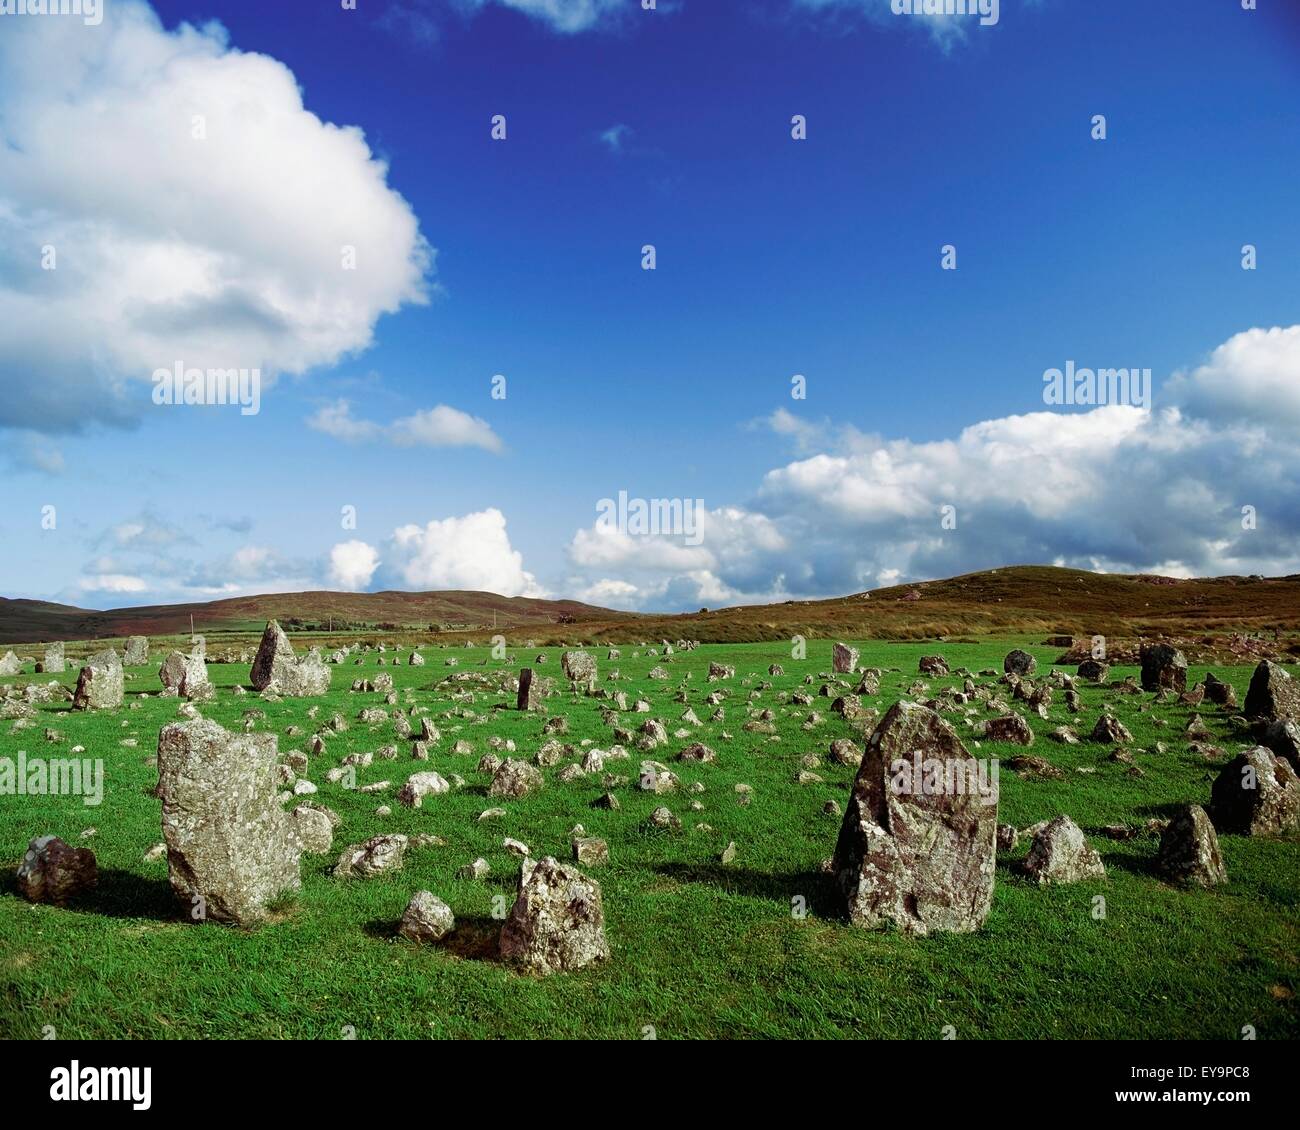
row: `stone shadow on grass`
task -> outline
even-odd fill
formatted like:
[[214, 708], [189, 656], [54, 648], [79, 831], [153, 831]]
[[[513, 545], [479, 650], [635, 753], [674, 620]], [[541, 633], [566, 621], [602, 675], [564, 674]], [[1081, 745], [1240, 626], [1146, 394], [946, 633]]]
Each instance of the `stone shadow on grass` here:
[[845, 917], [843, 900], [839, 895], [832, 876], [814, 872], [771, 873], [754, 871], [716, 863], [665, 863], [654, 868], [657, 873], [678, 882], [702, 884], [740, 895], [771, 900], [789, 908], [794, 898], [801, 896], [805, 899], [807, 912], [819, 918], [840, 919]]
[[[134, 872], [117, 869], [99, 869], [97, 886], [60, 908], [71, 912], [100, 914], [107, 917], [161, 921], [182, 921], [184, 907], [176, 898], [167, 879], [142, 876]], [[18, 889], [16, 876], [6, 876], [2, 888], [3, 892], [25, 902]]]
[[481, 918], [457, 918], [455, 930], [439, 942], [421, 945], [401, 938], [398, 932], [400, 920], [386, 918], [370, 920], [362, 929], [369, 937], [385, 941], [396, 941], [416, 949], [444, 951], [455, 957], [464, 960], [501, 964], [499, 937], [503, 922], [488, 917]]

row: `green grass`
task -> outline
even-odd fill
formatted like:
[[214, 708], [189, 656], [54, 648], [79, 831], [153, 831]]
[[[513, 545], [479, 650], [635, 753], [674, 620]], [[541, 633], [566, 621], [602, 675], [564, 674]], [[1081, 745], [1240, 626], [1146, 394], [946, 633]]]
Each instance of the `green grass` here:
[[[845, 804], [855, 770], [822, 760], [823, 785], [795, 784], [800, 758], [855, 732], [818, 697], [823, 720], [811, 733], [800, 728], [807, 709], [783, 705], [806, 675], [830, 671], [830, 642], [812, 641], [804, 661], [779, 644], [713, 645], [673, 658], [667, 684], [645, 679], [656, 660], [623, 645], [621, 661], [600, 660], [602, 685], [648, 697], [672, 734], [686, 706], [671, 701], [687, 672], [690, 705], [707, 721], [706, 693], [727, 689], [726, 723], [703, 725], [695, 735], [719, 752], [717, 765], [672, 765], [686, 786], [700, 780], [707, 791], [658, 797], [622, 787], [618, 813], [589, 807], [604, 789], [597, 778], [559, 785], [551, 768], [543, 791], [518, 801], [490, 800], [476, 765], [491, 735], [514, 739], [523, 758], [541, 745], [541, 718], [489, 708], [501, 698], [477, 695], [475, 722], [446, 716], [461, 705], [428, 688], [449, 673], [441, 659], [455, 654], [461, 672], [500, 667], [484, 649], [426, 650], [426, 667], [385, 667], [433, 716], [443, 735], [429, 762], [376, 760], [357, 782], [393, 781], [387, 796], [357, 794], [323, 780], [342, 756], [397, 741], [389, 725], [365, 728], [355, 714], [383, 697], [347, 693], [352, 678], [376, 673], [375, 656], [337, 668], [328, 698], [271, 703], [230, 693], [248, 667], [209, 665], [221, 693], [203, 714], [234, 729], [247, 709], [263, 709], [283, 751], [304, 748], [311, 732], [337, 710], [351, 724], [309, 770], [321, 800], [343, 815], [332, 857], [304, 856], [302, 890], [257, 932], [186, 921], [168, 886], [166, 863], [140, 860], [162, 836], [152, 757], [159, 728], [176, 716], [177, 701], [157, 698], [156, 666], [133, 670], [127, 698], [139, 708], [89, 715], [47, 705], [33, 729], [0, 725], [0, 756], [66, 756], [76, 743], [107, 763], [105, 801], [98, 809], [71, 798], [0, 796], [0, 860], [9, 876], [0, 887], [0, 1034], [29, 1039], [51, 1024], [61, 1038], [394, 1038], [553, 1037], [639, 1039], [652, 1026], [658, 1038], [797, 1037], [937, 1038], [951, 1024], [960, 1038], [1236, 1038], [1247, 1024], [1262, 1038], [1295, 1038], [1300, 843], [1223, 837], [1230, 884], [1213, 892], [1175, 890], [1154, 876], [1155, 837], [1119, 843], [1092, 835], [1109, 871], [1107, 882], [1041, 890], [1026, 885], [1001, 858], [992, 913], [980, 933], [921, 939], [848, 927], [818, 866], [832, 852], [840, 821], [820, 811], [829, 798]], [[1182, 732], [1190, 711], [1086, 686], [1083, 714], [1067, 715], [1059, 693], [1048, 723], [1032, 716], [1036, 752], [1066, 771], [1063, 781], [1026, 781], [1003, 769], [1000, 820], [1022, 827], [1067, 811], [1085, 830], [1161, 815], [1178, 802], [1206, 802], [1216, 767], [1187, 752]], [[499, 846], [507, 834], [565, 860], [573, 823], [609, 841], [611, 864], [591, 872], [602, 882], [612, 961], [591, 970], [544, 980], [516, 973], [492, 959], [494, 895], [512, 902], [518, 862]], [[10, 878], [31, 836], [46, 832], [93, 847], [102, 873], [98, 893], [67, 909], [26, 904]], [[1043, 669], [1060, 651], [1015, 638], [975, 644], [862, 643], [862, 663], [887, 670], [875, 706], [883, 710], [907, 692], [922, 654], [942, 651], [953, 667], [998, 668], [1009, 647], [1029, 645]], [[328, 871], [341, 848], [384, 831], [440, 834], [448, 846], [410, 852], [403, 872], [379, 880], [339, 882]], [[422, 948], [395, 938], [395, 926], [411, 893], [427, 887], [452, 905], [462, 929], [451, 946]], [[1107, 701], [1133, 732], [1142, 779], [1129, 778], [1100, 745], [1062, 746], [1047, 735], [1061, 723], [1086, 733]], [[413, 812], [397, 805], [396, 791], [412, 771], [459, 772], [468, 785]], [[550, 698], [549, 711], [570, 716], [569, 743], [613, 744], [596, 699]], [[756, 705], [777, 710], [779, 740], [742, 732], [747, 695], [775, 661], [786, 669]], [[644, 820], [662, 802], [684, 820], [682, 833], [649, 835]], [[1230, 752], [1238, 745], [1221, 713], [1200, 708], [1217, 742]], [[494, 868], [487, 882], [458, 881], [455, 870], [482, 854]], [[1010, 757], [1020, 748], [974, 745], [960, 715], [949, 715], [977, 755]], [[737, 679], [710, 685], [704, 677], [711, 659], [735, 665]], [[1215, 669], [1245, 695], [1249, 668]], [[635, 779], [640, 754], [606, 765]], [[479, 824], [478, 813], [500, 803], [508, 817]], [[686, 740], [647, 756], [671, 763]], [[740, 853], [728, 867], [716, 860], [731, 839]], [[736, 783], [753, 786], [752, 805], [737, 804]], [[475, 744], [472, 757], [449, 752], [461, 737]], [[64, 732], [60, 746], [43, 741], [44, 726]], [[1105, 895], [1105, 919], [1092, 915], [1097, 894]], [[557, 648], [541, 674], [559, 675]], [[617, 686], [602, 680], [615, 667], [626, 677]], [[807, 917], [792, 915], [793, 899], [806, 900]], [[928, 680], [935, 691], [960, 679]], [[517, 667], [534, 658], [516, 648]]]

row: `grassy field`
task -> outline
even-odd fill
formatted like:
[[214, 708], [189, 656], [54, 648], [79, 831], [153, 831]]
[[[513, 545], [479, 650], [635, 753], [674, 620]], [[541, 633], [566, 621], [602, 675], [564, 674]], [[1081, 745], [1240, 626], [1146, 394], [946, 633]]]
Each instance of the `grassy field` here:
[[[220, 694], [203, 715], [236, 729], [249, 709], [267, 712], [257, 727], [280, 734], [280, 750], [304, 749], [313, 730], [337, 710], [350, 722], [308, 772], [321, 800], [343, 816], [332, 857], [303, 856], [303, 887], [257, 932], [185, 921], [168, 887], [166, 862], [141, 859], [162, 837], [152, 758], [159, 728], [176, 716], [177, 700], [157, 698], [156, 664], [130, 671], [127, 709], [90, 715], [45, 705], [35, 728], [0, 727], [0, 756], [66, 756], [77, 743], [107, 764], [104, 804], [88, 808], [77, 798], [0, 796], [0, 1034], [33, 1039], [50, 1025], [60, 1038], [658, 1038], [799, 1037], [938, 1038], [949, 1025], [958, 1038], [1237, 1038], [1248, 1024], [1264, 1039], [1300, 1036], [1296, 1009], [1300, 843], [1222, 837], [1230, 885], [1211, 891], [1171, 889], [1153, 874], [1156, 837], [1117, 842], [1096, 835], [1100, 825], [1143, 822], [1184, 801], [1206, 803], [1217, 767], [1186, 750], [1189, 709], [1087, 685], [1082, 714], [1068, 715], [1058, 693], [1049, 722], [1031, 716], [1037, 753], [1065, 771], [1064, 780], [1030, 781], [1002, 769], [1000, 820], [1020, 827], [1067, 812], [1089, 833], [1109, 872], [1106, 882], [1037, 890], [1011, 871], [1028, 844], [1000, 859], [992, 914], [979, 934], [922, 938], [860, 931], [845, 924], [819, 865], [833, 850], [840, 820], [821, 811], [828, 799], [846, 804], [855, 770], [825, 760], [830, 741], [855, 732], [818, 697], [819, 724], [803, 729], [810, 708], [785, 705], [806, 675], [830, 672], [830, 641], [812, 640], [802, 661], [781, 644], [715, 645], [672, 657], [666, 683], [645, 678], [659, 660], [623, 645], [621, 661], [600, 660], [602, 686], [651, 699], [654, 714], [623, 716], [629, 729], [651, 716], [678, 730], [680, 687], [705, 726], [649, 756], [671, 763], [684, 789], [665, 798], [620, 787], [620, 812], [590, 807], [604, 789], [597, 777], [561, 785], [548, 768], [544, 790], [516, 802], [490, 799], [476, 765], [491, 736], [513, 739], [527, 759], [541, 745], [542, 718], [490, 708], [505, 697], [478, 694], [473, 704], [450, 702], [443, 657], [455, 654], [461, 672], [505, 667], [484, 650], [426, 651], [427, 667], [387, 667], [405, 700], [427, 707], [443, 735], [427, 762], [414, 762], [389, 725], [367, 727], [355, 720], [362, 706], [382, 705], [382, 695], [348, 693], [352, 678], [377, 673], [376, 655], [337, 668], [328, 698], [271, 703], [231, 693], [248, 667], [210, 664]], [[506, 835], [565, 860], [573, 824], [609, 841], [611, 863], [590, 872], [602, 882], [612, 961], [577, 974], [541, 979], [517, 974], [493, 959], [494, 895], [512, 903], [519, 863], [500, 846]], [[67, 909], [25, 903], [11, 878], [31, 836], [47, 833], [94, 848], [102, 874], [98, 893]], [[908, 692], [921, 655], [941, 651], [953, 667], [997, 668], [1010, 646], [1027, 646], [1044, 670], [1060, 650], [1011, 638], [970, 644], [862, 643], [861, 664], [885, 669], [879, 696], [865, 703], [882, 711]], [[437, 833], [447, 846], [409, 852], [404, 871], [378, 880], [339, 882], [328, 873], [340, 849], [378, 833]], [[412, 892], [428, 888], [452, 905], [461, 928], [449, 946], [421, 948], [395, 937], [396, 924]], [[1141, 778], [1130, 777], [1101, 744], [1062, 745], [1048, 734], [1063, 723], [1086, 735], [1106, 701], [1133, 732]], [[342, 756], [397, 742], [401, 755], [359, 771], [358, 784], [392, 780], [387, 795], [361, 794], [324, 781]], [[599, 699], [549, 698], [548, 710], [570, 717], [569, 743], [611, 746]], [[459, 773], [468, 784], [413, 811], [398, 806], [395, 793], [412, 771]], [[777, 712], [777, 737], [743, 732], [747, 704]], [[702, 740], [718, 751], [717, 765], [675, 764], [688, 740]], [[1239, 745], [1222, 714], [1207, 705], [1198, 710], [1229, 755]], [[685, 824], [678, 834], [651, 833], [645, 819], [666, 803]], [[978, 756], [1010, 757], [1024, 749], [974, 743], [961, 715], [948, 715]], [[458, 881], [455, 871], [481, 854], [493, 865], [487, 881]], [[796, 784], [801, 757], [818, 754], [824, 784]], [[709, 723], [705, 695], [728, 691], [725, 723]], [[736, 666], [735, 680], [706, 683], [711, 659]], [[1244, 697], [1250, 668], [1215, 669]], [[758, 699], [747, 700], [774, 661], [786, 670]], [[640, 754], [606, 769], [635, 778]], [[499, 804], [509, 815], [480, 823], [479, 812]], [[558, 648], [538, 673], [559, 676]], [[752, 804], [739, 805], [736, 784], [752, 785]], [[472, 756], [450, 752], [460, 738], [474, 744]], [[718, 862], [730, 840], [738, 846], [734, 863]], [[44, 741], [44, 726], [63, 732], [62, 745]], [[1094, 917], [1095, 895], [1105, 895], [1105, 918]], [[961, 681], [929, 679], [933, 692]], [[519, 648], [512, 669], [532, 662]]]

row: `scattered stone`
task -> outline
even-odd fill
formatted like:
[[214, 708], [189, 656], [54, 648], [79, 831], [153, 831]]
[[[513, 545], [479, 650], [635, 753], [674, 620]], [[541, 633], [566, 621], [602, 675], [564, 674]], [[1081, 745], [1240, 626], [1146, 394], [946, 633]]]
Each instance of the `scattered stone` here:
[[410, 842], [407, 836], [399, 834], [375, 836], [363, 843], [351, 845], [345, 849], [337, 861], [333, 874], [339, 878], [350, 878], [367, 879], [403, 868], [405, 854]]
[[981, 736], [987, 740], [1028, 746], [1033, 744], [1034, 738], [1033, 732], [1026, 720], [1019, 714], [1013, 713], [986, 720], [981, 725], [980, 730]]
[[489, 789], [489, 795], [496, 797], [519, 798], [543, 787], [543, 778], [538, 769], [528, 763], [513, 759], [507, 759], [496, 771]]
[[1208, 887], [1227, 882], [1227, 875], [1214, 827], [1204, 809], [1196, 804], [1182, 806], [1170, 821], [1161, 838], [1157, 866], [1161, 873], [1170, 880], [1181, 884]]
[[56, 836], [48, 835], [31, 839], [16, 876], [19, 892], [30, 901], [63, 905], [95, 888], [98, 882], [97, 858], [89, 848], [72, 847]]
[[1066, 814], [1058, 817], [1036, 832], [1021, 870], [1029, 880], [1038, 884], [1066, 884], [1105, 878], [1105, 870], [1099, 855], [1087, 842], [1081, 829]]
[[1300, 824], [1300, 778], [1288, 762], [1263, 746], [1246, 750], [1227, 764], [1212, 785], [1210, 812], [1215, 828], [1221, 833], [1266, 837], [1276, 837], [1288, 834]]
[[399, 935], [416, 943], [437, 943], [455, 930], [455, 920], [453, 912], [447, 904], [427, 890], [421, 890], [412, 896], [403, 914], [399, 927]]
[[1132, 742], [1133, 738], [1128, 729], [1112, 715], [1102, 712], [1090, 735], [1090, 740], [1104, 744], [1127, 744]]
[[1174, 647], [1164, 644], [1144, 644], [1140, 650], [1142, 690], [1156, 692], [1164, 689], [1185, 692], [1188, 666], [1185, 655]]
[[576, 863], [586, 866], [599, 866], [607, 863], [609, 858], [608, 846], [605, 840], [597, 838], [588, 838], [580, 837], [573, 840], [573, 856]]
[[502, 958], [540, 974], [570, 972], [609, 958], [610, 952], [604, 932], [603, 902], [599, 883], [578, 871], [547, 857], [538, 862], [525, 861], [521, 870], [517, 900], [501, 931], [500, 950]]
[[1032, 675], [1037, 670], [1037, 660], [1029, 653], [1020, 649], [1014, 649], [1005, 656], [1003, 668], [1004, 672], [1022, 676]]

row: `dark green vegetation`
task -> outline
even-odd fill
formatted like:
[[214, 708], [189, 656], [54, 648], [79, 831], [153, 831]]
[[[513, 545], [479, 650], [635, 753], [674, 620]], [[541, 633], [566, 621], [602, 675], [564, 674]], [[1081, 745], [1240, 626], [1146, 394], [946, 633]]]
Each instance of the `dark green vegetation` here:
[[331, 626], [383, 625], [386, 639], [426, 639], [431, 625], [453, 643], [472, 635], [480, 643], [496, 629], [507, 633], [512, 646], [530, 637], [540, 644], [562, 644], [575, 638], [613, 642], [650, 638], [685, 638], [720, 643], [785, 640], [798, 633], [810, 638], [909, 639], [1020, 634], [1133, 637], [1163, 635], [1220, 637], [1241, 631], [1266, 635], [1300, 631], [1300, 577], [1194, 579], [1104, 574], [1045, 566], [1018, 566], [827, 600], [790, 602], [673, 615], [619, 613], [571, 601], [544, 601], [467, 592], [349, 594], [324, 592], [243, 597], [209, 603], [95, 612], [32, 601], [0, 599], [0, 643], [188, 634], [192, 615], [196, 631], [207, 635], [210, 646], [255, 646], [267, 619], [276, 618], [295, 632], [294, 618], [313, 629], [313, 640], [329, 648], [349, 636], [315, 631]]
[[[855, 770], [825, 760], [830, 740], [855, 733], [819, 696], [820, 725], [803, 730], [809, 708], [785, 705], [806, 675], [830, 671], [830, 641], [813, 640], [807, 660], [792, 660], [788, 643], [703, 648], [665, 661], [625, 645], [617, 662], [599, 653], [602, 686], [649, 698], [672, 735], [686, 706], [672, 701], [684, 681], [690, 706], [707, 721], [709, 691], [729, 691], [725, 724], [709, 723], [653, 754], [681, 776], [684, 790], [661, 798], [624, 786], [617, 813], [589, 807], [604, 790], [595, 778], [560, 785], [548, 768], [544, 791], [515, 802], [490, 799], [476, 765], [491, 736], [513, 739], [525, 759], [541, 746], [543, 718], [490, 708], [505, 695], [453, 704], [443, 659], [454, 654], [462, 672], [504, 668], [483, 650], [425, 648], [427, 667], [389, 666], [404, 700], [427, 707], [443, 734], [428, 762], [414, 762], [389, 725], [366, 728], [355, 715], [383, 697], [347, 693], [352, 678], [376, 674], [376, 655], [337, 667], [328, 698], [270, 703], [230, 692], [248, 667], [210, 664], [220, 694], [203, 714], [235, 729], [249, 708], [267, 712], [257, 726], [280, 734], [280, 750], [305, 749], [308, 736], [336, 710], [350, 725], [310, 767], [320, 800], [343, 815], [333, 857], [304, 857], [302, 889], [258, 932], [189, 923], [168, 889], [165, 864], [140, 858], [161, 837], [151, 758], [159, 728], [177, 715], [177, 700], [151, 697], [134, 709], [78, 716], [48, 705], [33, 729], [0, 728], [0, 755], [66, 756], [76, 743], [108, 764], [105, 803], [89, 809], [76, 798], [0, 797], [0, 1032], [34, 1038], [49, 1024], [65, 1038], [337, 1038], [552, 1037], [643, 1039], [758, 1037], [937, 1037], [950, 1024], [959, 1038], [1237, 1038], [1248, 1024], [1263, 1038], [1296, 1038], [1300, 843], [1222, 837], [1230, 885], [1210, 892], [1174, 890], [1154, 876], [1155, 837], [1113, 842], [1096, 834], [1102, 824], [1142, 823], [1182, 801], [1206, 802], [1217, 767], [1188, 752], [1183, 730], [1193, 711], [1110, 690], [1083, 686], [1084, 713], [1071, 716], [1057, 700], [1048, 722], [1030, 716], [1037, 738], [1032, 750], [1065, 771], [1064, 780], [1028, 781], [1003, 768], [1000, 820], [1023, 827], [1066, 811], [1089, 833], [1110, 874], [1107, 882], [1038, 890], [1014, 876], [1010, 865], [1028, 846], [1000, 859], [992, 916], [979, 934], [920, 939], [846, 926], [818, 865], [832, 853], [840, 820], [821, 811], [828, 799], [844, 805]], [[574, 823], [609, 841], [611, 864], [591, 871], [602, 883], [613, 960], [601, 967], [545, 980], [520, 975], [493, 961], [493, 898], [512, 902], [518, 862], [499, 845], [506, 835], [564, 859]], [[49, 832], [96, 851], [102, 886], [87, 902], [65, 909], [25, 904], [10, 878], [31, 836]], [[1030, 639], [965, 644], [863, 643], [861, 664], [885, 668], [880, 695], [865, 704], [885, 710], [915, 681], [919, 656], [940, 650], [954, 667], [1000, 668], [1005, 651]], [[439, 834], [447, 846], [409, 852], [405, 871], [379, 880], [340, 882], [327, 873], [341, 848], [383, 831]], [[410, 894], [428, 888], [453, 906], [462, 929], [450, 946], [421, 948], [393, 936]], [[1087, 733], [1105, 701], [1130, 728], [1142, 778], [1129, 777], [1100, 744], [1062, 745], [1048, 736], [1061, 723]], [[358, 784], [392, 780], [387, 795], [362, 795], [324, 781], [342, 756], [395, 742], [401, 755], [358, 772]], [[569, 715], [568, 743], [611, 747], [597, 699], [549, 698], [549, 713]], [[467, 786], [408, 811], [394, 797], [408, 775], [424, 768], [465, 777]], [[747, 698], [774, 661], [786, 670], [753, 705], [776, 710], [779, 740], [742, 731]], [[679, 834], [649, 833], [644, 821], [656, 805], [667, 804], [685, 823]], [[717, 750], [717, 765], [676, 764], [674, 755], [693, 739]], [[1207, 706], [1197, 709], [1229, 756], [1237, 745], [1223, 714]], [[154, 666], [131, 671], [127, 704], [159, 690]], [[1022, 748], [973, 743], [960, 715], [948, 715], [977, 756], [1014, 757]], [[457, 869], [482, 854], [494, 868], [486, 882], [456, 880]], [[819, 754], [824, 784], [795, 784], [802, 756]], [[736, 666], [736, 679], [707, 684], [710, 659]], [[1215, 669], [1244, 696], [1251, 668]], [[606, 766], [635, 779], [640, 754]], [[1044, 670], [1061, 649], [1030, 645]], [[479, 824], [478, 813], [500, 804], [509, 815]], [[656, 662], [672, 673], [667, 683], [646, 680]], [[738, 805], [737, 783], [753, 786], [752, 804]], [[62, 745], [43, 741], [45, 725], [64, 732]], [[717, 856], [734, 839], [739, 853], [727, 866]], [[559, 677], [558, 650], [538, 674]], [[473, 742], [472, 756], [450, 752], [458, 739]], [[534, 659], [517, 647], [512, 671]], [[1105, 896], [1105, 918], [1094, 917], [1095, 896]], [[792, 914], [793, 899], [806, 900], [807, 917]], [[697, 798], [684, 789], [697, 780], [707, 787]], [[468, 706], [477, 722], [448, 715]], [[928, 679], [935, 691], [960, 679]], [[629, 729], [648, 716], [625, 714]]]

